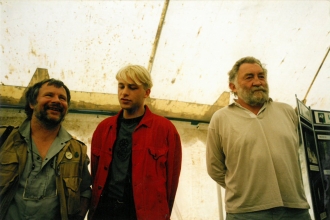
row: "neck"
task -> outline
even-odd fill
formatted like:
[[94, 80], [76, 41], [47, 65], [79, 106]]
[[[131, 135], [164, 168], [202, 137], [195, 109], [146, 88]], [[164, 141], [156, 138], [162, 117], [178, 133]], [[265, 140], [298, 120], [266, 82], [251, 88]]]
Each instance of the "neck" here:
[[136, 109], [123, 109], [123, 118], [126, 119], [130, 119], [139, 117], [143, 115], [145, 111], [145, 109], [143, 105], [142, 108]]
[[256, 115], [257, 115], [261, 108], [262, 108], [263, 104], [261, 105], [252, 106], [246, 103], [242, 100], [240, 99], [236, 99], [238, 100], [234, 100], [243, 107], [247, 109]]
[[59, 131], [61, 126], [60, 124], [52, 127], [48, 126], [47, 126], [34, 117], [31, 120], [31, 135], [34, 139], [47, 140], [54, 140], [56, 137]]

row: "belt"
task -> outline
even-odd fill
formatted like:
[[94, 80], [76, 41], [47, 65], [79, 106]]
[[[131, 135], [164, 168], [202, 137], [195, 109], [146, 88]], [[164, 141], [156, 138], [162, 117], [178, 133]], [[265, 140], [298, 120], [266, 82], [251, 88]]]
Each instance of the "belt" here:
[[120, 204], [124, 204], [124, 201], [121, 201], [117, 199], [114, 199], [110, 198], [110, 201], [116, 203]]

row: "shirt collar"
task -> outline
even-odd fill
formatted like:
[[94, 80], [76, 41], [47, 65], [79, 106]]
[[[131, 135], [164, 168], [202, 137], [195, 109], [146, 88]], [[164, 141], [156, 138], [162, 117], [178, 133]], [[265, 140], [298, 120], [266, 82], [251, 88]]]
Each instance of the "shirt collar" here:
[[[235, 101], [238, 99], [233, 98], [229, 105], [230, 106], [234, 106], [243, 107], [238, 103]], [[264, 104], [263, 106], [266, 106], [268, 103], [273, 102], [272, 98], [269, 98]]]
[[[19, 131], [21, 134], [25, 139], [26, 140], [30, 140], [30, 120], [26, 119], [21, 125], [19, 128]], [[62, 125], [57, 136], [58, 137], [60, 142], [63, 143], [65, 143], [69, 141], [72, 137], [63, 127]]]

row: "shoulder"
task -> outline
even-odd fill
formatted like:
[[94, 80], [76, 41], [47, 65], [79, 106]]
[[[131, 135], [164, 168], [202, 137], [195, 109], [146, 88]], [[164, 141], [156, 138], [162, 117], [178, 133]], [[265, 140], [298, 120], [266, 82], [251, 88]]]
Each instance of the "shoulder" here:
[[[70, 148], [74, 151], [72, 152], [82, 152], [82, 154], [84, 157], [87, 153], [87, 147], [85, 143], [75, 138], [73, 138], [68, 142], [70, 142], [69, 147]], [[64, 147], [63, 149], [65, 151], [66, 151]]]
[[18, 126], [4, 125], [0, 125], [0, 147], [9, 137], [10, 136], [14, 135], [12, 134], [18, 133], [18, 128], [19, 128]]
[[73, 138], [72, 137], [71, 142], [74, 142], [80, 145], [82, 145], [86, 146], [86, 144], [80, 140], [76, 139], [77, 138]]
[[161, 122], [168, 123], [170, 123], [170, 120], [163, 116], [152, 113], [151, 116], [153, 119], [154, 120]]
[[18, 129], [18, 127], [16, 127], [9, 125], [0, 125], [0, 134], [1, 140], [5, 135], [9, 135], [14, 129]]
[[283, 115], [287, 116], [289, 118], [296, 124], [298, 121], [298, 116], [296, 110], [290, 105], [286, 103], [278, 102], [271, 102], [270, 105], [273, 112], [277, 112], [282, 114]]
[[78, 138], [72, 137], [69, 141], [71, 146], [74, 148], [83, 148], [81, 149], [87, 148], [86, 144], [82, 141], [77, 139]]
[[289, 111], [289, 112], [293, 113], [295, 112], [294, 108], [290, 105], [286, 103], [281, 102], [277, 102], [273, 101], [274, 102], [271, 102], [268, 104], [274, 108], [281, 110]]
[[97, 127], [98, 128], [108, 127], [112, 125], [116, 124], [118, 117], [116, 114], [115, 116], [111, 116], [106, 118], [99, 123]]
[[176, 128], [172, 122], [167, 118], [164, 118], [166, 117], [154, 113], [150, 110], [148, 106], [146, 106], [146, 110], [145, 114], [140, 123], [157, 130], [161, 131], [165, 131], [165, 130], [169, 131], [173, 131], [177, 132]]
[[215, 112], [215, 114], [219, 114], [219, 115], [228, 113], [229, 112], [235, 108], [235, 105], [233, 104], [231, 105], [229, 105], [219, 109]]
[[177, 130], [174, 124], [167, 118], [163, 116], [152, 113], [151, 113], [147, 115], [146, 116], [141, 122], [142, 123], [149, 127], [150, 127], [156, 130], [163, 131], [172, 131], [177, 132]]
[[217, 110], [218, 111], [215, 111], [211, 118], [211, 121], [214, 120], [218, 119], [222, 117], [226, 117], [229, 113], [230, 114], [234, 107], [235, 106], [229, 105]]
[[167, 118], [163, 116], [152, 113], [152, 115], [151, 116], [154, 122], [157, 123], [165, 125], [174, 126], [172, 122]]
[[284, 108], [289, 108], [293, 109], [293, 107], [288, 104], [283, 102], [273, 101], [268, 103], [270, 103], [270, 105], [271, 105]]

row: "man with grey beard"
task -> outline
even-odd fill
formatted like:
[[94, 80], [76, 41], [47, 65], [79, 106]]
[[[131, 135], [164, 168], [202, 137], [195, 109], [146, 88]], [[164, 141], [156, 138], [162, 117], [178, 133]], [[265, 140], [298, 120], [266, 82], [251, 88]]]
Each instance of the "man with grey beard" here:
[[258, 59], [251, 57], [244, 57], [237, 61], [229, 73], [229, 86], [235, 97], [233, 103], [215, 112], [209, 124], [207, 139], [206, 155], [207, 169], [210, 177], [225, 189], [226, 220], [239, 219], [249, 220], [260, 219], [264, 220], [273, 219], [307, 220], [311, 219], [308, 211], [309, 207], [304, 191], [299, 163], [298, 146], [298, 118], [292, 107], [285, 103], [273, 102], [269, 95], [269, 90], [267, 80], [267, 71]]

